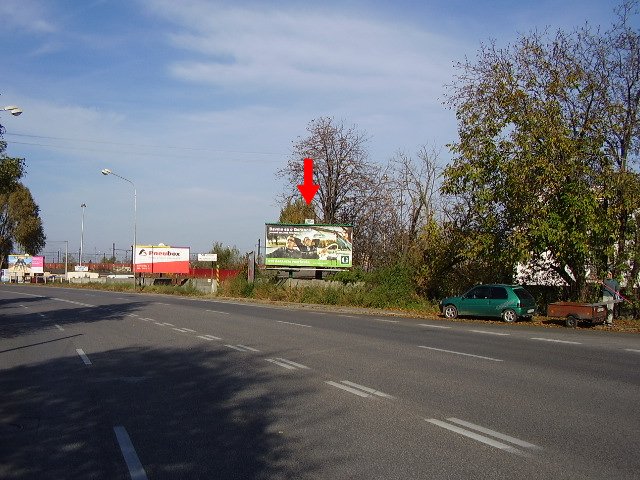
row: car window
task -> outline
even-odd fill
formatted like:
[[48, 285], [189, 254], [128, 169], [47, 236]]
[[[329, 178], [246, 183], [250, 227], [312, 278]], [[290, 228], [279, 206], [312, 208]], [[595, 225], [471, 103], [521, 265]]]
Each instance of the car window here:
[[526, 290], [523, 288], [516, 288], [512, 291], [517, 295], [519, 299], [524, 300], [534, 300], [533, 296]]
[[478, 286], [469, 291], [465, 296], [466, 298], [485, 299], [489, 298], [490, 296], [490, 287], [482, 286]]
[[491, 290], [491, 298], [494, 299], [507, 299], [508, 297], [507, 291], [506, 288], [502, 287], [492, 287]]

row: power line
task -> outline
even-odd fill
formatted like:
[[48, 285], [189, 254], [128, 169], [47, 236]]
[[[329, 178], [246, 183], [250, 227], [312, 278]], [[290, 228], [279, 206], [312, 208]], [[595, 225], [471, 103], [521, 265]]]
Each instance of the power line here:
[[[5, 132], [5, 137], [18, 137], [39, 139], [56, 140], [70, 142], [78, 142], [127, 147], [148, 148], [167, 149], [185, 151], [194, 151], [219, 153], [257, 155], [280, 156], [287, 155], [286, 153], [278, 152], [251, 151], [235, 150], [226, 150], [203, 147], [192, 147], [165, 145], [140, 144], [104, 141], [89, 139], [71, 138], [47, 136], [25, 134]], [[11, 141], [14, 144], [54, 148], [97, 151], [105, 151], [103, 150], [91, 149], [84, 147], [27, 142]], [[135, 153], [141, 155], [163, 155], [154, 153]], [[118, 152], [109, 152], [113, 154]]]

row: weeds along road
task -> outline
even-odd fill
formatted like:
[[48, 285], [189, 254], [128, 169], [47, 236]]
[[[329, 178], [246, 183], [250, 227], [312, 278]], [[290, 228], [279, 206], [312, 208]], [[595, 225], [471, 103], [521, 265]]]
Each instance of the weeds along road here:
[[498, 478], [573, 479], [636, 478], [640, 467], [640, 416], [636, 415], [640, 389], [640, 337], [636, 335], [474, 323], [469, 324], [329, 312], [172, 297], [4, 284], [0, 290], [0, 478], [13, 479], [146, 479], [236, 478], [293, 479], [417, 479]]

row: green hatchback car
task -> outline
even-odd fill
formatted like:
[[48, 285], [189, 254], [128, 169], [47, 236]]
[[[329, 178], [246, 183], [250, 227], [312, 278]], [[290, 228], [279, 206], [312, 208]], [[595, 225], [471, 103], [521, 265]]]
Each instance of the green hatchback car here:
[[536, 302], [531, 294], [521, 286], [517, 285], [493, 284], [475, 286], [461, 296], [444, 298], [439, 305], [441, 313], [447, 318], [451, 319], [461, 316], [469, 316], [501, 318], [506, 322], [510, 323], [522, 318], [529, 319], [536, 313]]

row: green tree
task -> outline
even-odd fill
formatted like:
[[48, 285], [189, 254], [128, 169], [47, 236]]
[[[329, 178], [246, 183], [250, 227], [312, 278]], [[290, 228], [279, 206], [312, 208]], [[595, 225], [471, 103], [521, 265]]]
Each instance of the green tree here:
[[[637, 190], [638, 175], [630, 172], [629, 156], [637, 149], [638, 127], [637, 107], [640, 100], [640, 51], [631, 47], [639, 36], [626, 26], [626, 17], [621, 13], [621, 22], [604, 35], [587, 27], [570, 34], [559, 31], [553, 37], [535, 32], [519, 39], [515, 45], [500, 49], [493, 43], [482, 45], [475, 62], [467, 61], [458, 65], [460, 73], [451, 87], [447, 103], [455, 109], [458, 120], [459, 141], [452, 145], [455, 161], [446, 169], [443, 192], [454, 196], [473, 218], [467, 236], [466, 258], [495, 258], [508, 270], [518, 263], [550, 253], [554, 261], [551, 268], [573, 288], [574, 297], [582, 297], [585, 292], [587, 269], [602, 270], [615, 254], [613, 246], [618, 243], [617, 257], [626, 256], [632, 207], [624, 202], [628, 194]], [[619, 63], [617, 75], [606, 72], [615, 58]], [[617, 125], [622, 117], [627, 118], [626, 128]], [[628, 13], [628, 4], [620, 10]]]
[[286, 205], [280, 210], [279, 222], [282, 223], [303, 224], [306, 219], [316, 219], [315, 210], [313, 204], [307, 204], [305, 200], [301, 198], [296, 199], [291, 199], [287, 200]]
[[5, 152], [7, 146], [5, 141], [1, 139], [3, 132], [4, 134], [4, 129], [0, 124], [0, 194], [9, 192], [16, 187], [17, 183], [24, 173], [24, 160], [19, 158], [14, 158], [6, 156]]
[[213, 253], [217, 254], [217, 265], [223, 269], [235, 269], [240, 268], [245, 265], [245, 261], [239, 250], [236, 246], [226, 246], [219, 242], [215, 242], [209, 253]]
[[39, 208], [36, 204], [28, 188], [21, 184], [17, 185], [10, 193], [0, 194], [0, 264], [4, 264], [7, 257], [13, 250], [15, 246], [20, 246], [25, 253], [35, 255], [45, 246], [46, 240], [41, 219], [39, 215]]

